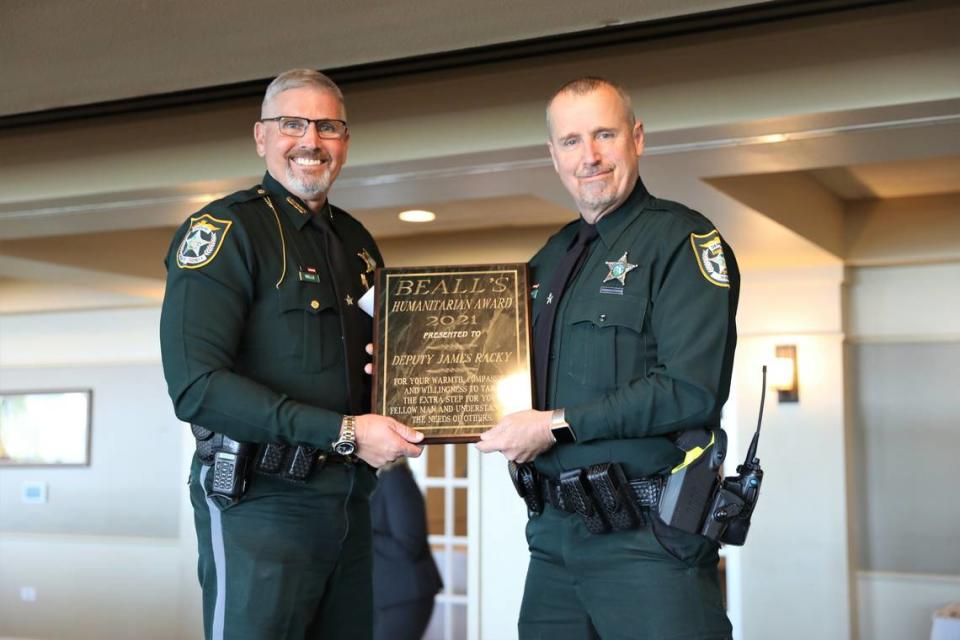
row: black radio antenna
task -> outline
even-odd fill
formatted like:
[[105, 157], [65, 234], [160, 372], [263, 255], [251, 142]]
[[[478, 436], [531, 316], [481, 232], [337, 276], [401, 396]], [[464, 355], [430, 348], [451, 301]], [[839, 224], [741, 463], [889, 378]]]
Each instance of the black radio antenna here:
[[748, 450], [744, 465], [756, 464], [759, 462], [756, 458], [756, 454], [761, 426], [766, 394], [767, 368], [765, 364], [762, 367], [762, 390], [757, 427]]

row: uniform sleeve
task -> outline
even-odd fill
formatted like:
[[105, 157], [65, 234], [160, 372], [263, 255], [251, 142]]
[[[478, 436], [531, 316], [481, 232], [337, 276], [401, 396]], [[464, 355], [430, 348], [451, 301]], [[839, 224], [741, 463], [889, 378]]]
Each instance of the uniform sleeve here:
[[[589, 403], [566, 408], [566, 417], [580, 440], [637, 438], [662, 435], [681, 430], [708, 427], [718, 424], [721, 409], [728, 396], [736, 339], [735, 317], [739, 292], [739, 274], [733, 253], [716, 232], [700, 234], [688, 233], [670, 243], [662, 257], [664, 266], [652, 285], [649, 328], [656, 341], [656, 362], [646, 373]], [[711, 237], [715, 237], [717, 243], [708, 249]]]
[[[164, 373], [177, 417], [240, 441], [304, 443], [328, 449], [337, 436], [342, 416], [334, 412], [298, 402], [233, 370], [248, 310], [254, 295], [256, 263], [252, 247], [239, 220], [233, 219], [229, 212], [218, 212], [209, 218], [216, 237], [212, 248], [198, 241], [210, 240], [211, 234], [196, 234], [196, 216], [176, 233], [166, 260], [168, 273], [160, 324], [161, 351]], [[194, 249], [186, 249], [186, 243], [193, 241]]]

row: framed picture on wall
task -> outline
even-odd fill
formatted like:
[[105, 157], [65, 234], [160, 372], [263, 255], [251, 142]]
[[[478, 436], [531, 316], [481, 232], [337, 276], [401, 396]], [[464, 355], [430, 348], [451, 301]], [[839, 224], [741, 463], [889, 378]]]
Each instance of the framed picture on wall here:
[[0, 392], [0, 466], [88, 465], [90, 458], [90, 438], [92, 403], [92, 390], [46, 390], [23, 392]]

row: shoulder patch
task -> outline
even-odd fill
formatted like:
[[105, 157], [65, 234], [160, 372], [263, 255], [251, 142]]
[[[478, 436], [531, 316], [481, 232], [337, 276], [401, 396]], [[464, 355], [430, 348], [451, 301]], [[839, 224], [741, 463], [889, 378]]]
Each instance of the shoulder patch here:
[[217, 219], [207, 213], [190, 218], [190, 226], [177, 251], [177, 264], [180, 269], [196, 269], [211, 263], [218, 253], [231, 226], [233, 221]]
[[704, 278], [710, 283], [720, 287], [729, 287], [729, 277], [727, 271], [726, 262], [718, 230], [713, 229], [710, 233], [702, 234], [690, 233], [690, 242], [699, 268]]

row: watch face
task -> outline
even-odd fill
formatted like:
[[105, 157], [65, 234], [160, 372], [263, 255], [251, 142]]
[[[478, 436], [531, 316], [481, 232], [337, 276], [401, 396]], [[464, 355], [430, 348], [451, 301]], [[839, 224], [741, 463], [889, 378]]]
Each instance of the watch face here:
[[342, 441], [335, 443], [334, 448], [335, 452], [341, 455], [345, 456], [354, 455], [356, 448], [356, 443], [349, 441]]
[[564, 425], [562, 426], [552, 428], [551, 430], [558, 444], [567, 444], [576, 442], [576, 437], [572, 429], [569, 425]]

